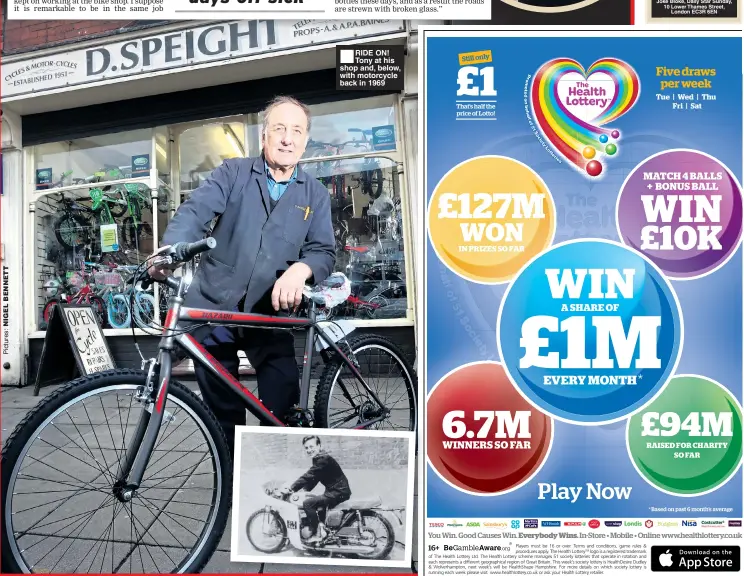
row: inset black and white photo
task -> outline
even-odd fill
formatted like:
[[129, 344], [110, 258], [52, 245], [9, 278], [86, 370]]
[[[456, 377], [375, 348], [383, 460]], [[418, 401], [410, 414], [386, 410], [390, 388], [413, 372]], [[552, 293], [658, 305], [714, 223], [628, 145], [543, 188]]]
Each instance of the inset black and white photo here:
[[413, 432], [393, 432], [362, 430], [276, 428], [236, 426], [231, 553], [231, 561], [382, 567], [411, 567], [415, 457], [415, 436]]

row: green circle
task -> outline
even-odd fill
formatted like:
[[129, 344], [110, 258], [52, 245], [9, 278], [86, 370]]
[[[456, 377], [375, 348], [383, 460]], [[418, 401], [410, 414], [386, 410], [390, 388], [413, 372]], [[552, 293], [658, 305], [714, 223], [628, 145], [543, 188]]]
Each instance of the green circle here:
[[[735, 474], [742, 460], [742, 411], [737, 401], [726, 388], [714, 381], [701, 376], [683, 375], [672, 378], [662, 392], [654, 401], [628, 420], [626, 435], [628, 452], [636, 469], [645, 480], [658, 489], [669, 494], [684, 496], [700, 495], [717, 489]], [[659, 435], [652, 435], [655, 429]], [[674, 435], [663, 436], [665, 432]]]
[[617, 151], [617, 146], [611, 143], [606, 146], [605, 150], [608, 155], [614, 155]]

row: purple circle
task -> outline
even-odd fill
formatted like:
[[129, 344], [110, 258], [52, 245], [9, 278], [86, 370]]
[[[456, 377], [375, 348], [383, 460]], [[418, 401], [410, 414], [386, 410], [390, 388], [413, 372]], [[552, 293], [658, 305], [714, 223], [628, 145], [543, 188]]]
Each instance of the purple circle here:
[[[647, 256], [670, 278], [689, 279], [703, 276], [721, 267], [736, 250], [742, 236], [742, 194], [740, 185], [726, 166], [716, 159], [701, 152], [690, 150], [671, 150], [649, 157], [638, 165], [625, 180], [617, 201], [617, 224], [619, 235], [623, 243]], [[663, 214], [671, 215], [671, 222], [663, 222]]]

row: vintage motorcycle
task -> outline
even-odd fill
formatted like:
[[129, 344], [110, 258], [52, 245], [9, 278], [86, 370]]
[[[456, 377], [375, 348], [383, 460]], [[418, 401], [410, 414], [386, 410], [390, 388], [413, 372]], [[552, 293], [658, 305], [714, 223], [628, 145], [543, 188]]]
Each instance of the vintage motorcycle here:
[[[390, 521], [380, 513], [381, 500], [377, 498], [361, 500], [350, 500], [326, 511], [325, 524], [327, 535], [321, 542], [307, 543], [312, 533], [302, 506], [309, 493], [302, 491], [284, 495], [279, 481], [270, 481], [263, 485], [265, 505], [250, 516], [246, 524], [247, 537], [252, 546], [259, 551], [268, 554], [278, 553], [288, 545], [298, 550], [315, 554], [322, 553], [332, 555], [354, 556], [372, 560], [383, 560], [389, 556], [395, 544], [395, 531]], [[389, 509], [402, 525], [398, 509]]]

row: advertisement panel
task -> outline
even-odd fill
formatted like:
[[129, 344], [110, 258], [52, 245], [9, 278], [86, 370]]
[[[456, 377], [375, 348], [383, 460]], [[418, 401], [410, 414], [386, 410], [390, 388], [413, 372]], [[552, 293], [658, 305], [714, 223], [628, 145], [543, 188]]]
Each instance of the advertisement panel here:
[[468, 572], [497, 561], [505, 573], [522, 573], [530, 561], [529, 574], [552, 574], [591, 564], [594, 574], [688, 569], [697, 559], [727, 571], [738, 565], [742, 510], [742, 254], [742, 36], [719, 33], [705, 37], [665, 34], [469, 31], [424, 31], [423, 84], [426, 105], [422, 107], [427, 234], [425, 251], [426, 492], [427, 573]]

